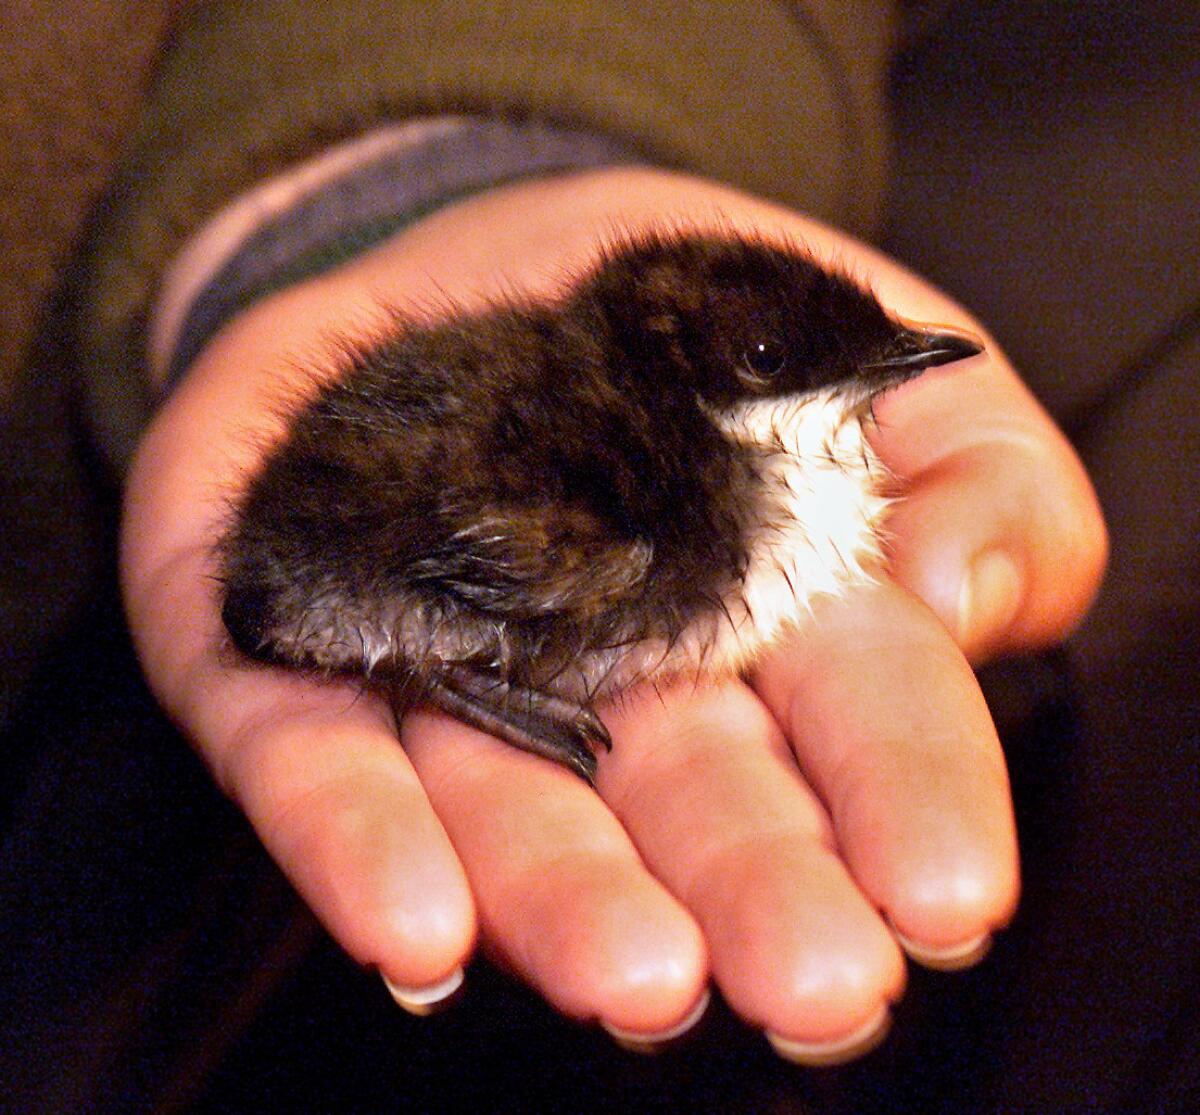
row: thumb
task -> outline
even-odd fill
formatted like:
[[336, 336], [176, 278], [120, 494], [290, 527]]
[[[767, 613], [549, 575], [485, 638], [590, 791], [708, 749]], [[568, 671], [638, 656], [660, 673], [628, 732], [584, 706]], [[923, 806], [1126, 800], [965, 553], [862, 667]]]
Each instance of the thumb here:
[[914, 383], [879, 408], [880, 423], [874, 440], [887, 465], [900, 476], [904, 493], [888, 520], [890, 568], [894, 576], [933, 608], [972, 662], [1052, 644], [1065, 637], [1083, 617], [1098, 588], [1107, 556], [1107, 537], [1094, 491], [1073, 449], [1000, 357], [990, 357], [973, 371], [951, 372]]

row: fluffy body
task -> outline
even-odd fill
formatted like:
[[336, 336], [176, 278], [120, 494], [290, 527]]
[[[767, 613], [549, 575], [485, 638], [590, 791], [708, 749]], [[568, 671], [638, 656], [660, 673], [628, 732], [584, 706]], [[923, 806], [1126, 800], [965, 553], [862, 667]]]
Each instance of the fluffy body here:
[[[920, 369], [913, 358], [925, 337], [890, 319], [872, 296], [793, 251], [737, 238], [649, 237], [617, 246], [552, 304], [511, 303], [430, 325], [399, 321], [392, 336], [361, 351], [291, 421], [288, 434], [247, 487], [221, 546], [225, 622], [239, 649], [266, 661], [364, 678], [387, 689], [401, 706], [427, 698], [456, 713], [481, 702], [537, 734], [544, 719], [591, 724], [590, 703], [647, 677], [715, 675], [743, 670], [806, 613], [812, 598], [863, 579], [879, 552], [880, 469], [863, 436], [862, 420], [876, 394]], [[525, 712], [506, 713], [512, 692], [525, 696]]]

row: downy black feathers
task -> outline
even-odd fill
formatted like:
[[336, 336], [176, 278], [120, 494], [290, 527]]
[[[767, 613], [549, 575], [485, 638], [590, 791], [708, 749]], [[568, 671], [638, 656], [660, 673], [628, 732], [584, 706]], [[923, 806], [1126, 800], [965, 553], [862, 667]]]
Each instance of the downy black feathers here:
[[[650, 235], [617, 246], [556, 302], [513, 302], [430, 326], [399, 321], [389, 339], [363, 350], [291, 420], [288, 434], [249, 484], [220, 547], [225, 623], [238, 649], [260, 660], [362, 678], [392, 695], [399, 710], [423, 700], [516, 744], [562, 762], [590, 780], [596, 766], [591, 744], [609, 742], [590, 702], [650, 674], [739, 670], [820, 592], [861, 575], [882, 506], [858, 420], [875, 394], [929, 366], [972, 355], [980, 346], [955, 334], [911, 329], [890, 318], [871, 295], [795, 251], [735, 237]], [[827, 525], [825, 504], [840, 506]]]

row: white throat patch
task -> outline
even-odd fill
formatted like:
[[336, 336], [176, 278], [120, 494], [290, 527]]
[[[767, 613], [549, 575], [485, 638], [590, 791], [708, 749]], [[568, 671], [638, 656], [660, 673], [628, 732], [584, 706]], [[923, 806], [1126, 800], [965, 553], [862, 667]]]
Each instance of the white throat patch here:
[[599, 691], [619, 691], [648, 676], [724, 677], [748, 668], [768, 647], [806, 619], [816, 595], [840, 595], [849, 585], [868, 583], [882, 552], [878, 529], [890, 500], [880, 493], [886, 470], [865, 440], [858, 410], [862, 398], [832, 390], [819, 394], [748, 402], [721, 410], [704, 407], [721, 432], [732, 441], [753, 449], [760, 460], [754, 506], [746, 506], [744, 528], [749, 551], [745, 578], [722, 598], [721, 604], [688, 627], [669, 647], [656, 639], [611, 652], [594, 652], [578, 664], [580, 679], [589, 698]]
[[832, 389], [818, 394], [744, 402], [709, 414], [726, 438], [760, 452], [760, 506], [747, 509], [748, 569], [743, 583], [723, 601], [730, 614], [717, 632], [709, 656], [714, 669], [740, 669], [809, 611], [814, 596], [839, 593], [851, 584], [869, 581], [869, 569], [882, 557], [877, 528], [889, 502], [880, 492], [885, 470], [864, 437], [858, 411], [861, 397]]

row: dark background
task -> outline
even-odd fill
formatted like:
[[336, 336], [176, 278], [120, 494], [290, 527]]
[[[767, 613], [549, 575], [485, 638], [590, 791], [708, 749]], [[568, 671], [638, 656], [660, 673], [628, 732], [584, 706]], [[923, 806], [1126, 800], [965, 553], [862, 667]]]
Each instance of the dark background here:
[[[143, 689], [125, 636], [110, 562], [116, 503], [79, 430], [66, 377], [40, 376], [2, 414], [0, 634], [7, 668], [0, 689], [6, 787], [0, 799], [0, 1107], [22, 1112], [444, 1110], [459, 1104], [488, 1111], [1200, 1111], [1200, 717], [1198, 713], [1200, 244], [1200, 5], [1030, 2], [941, 3], [898, 60], [893, 79], [898, 158], [885, 246], [981, 314], [1077, 444], [1097, 485], [1113, 535], [1112, 569], [1093, 615], [1062, 652], [990, 667], [982, 679], [1010, 755], [1027, 887], [1018, 919], [979, 969], [951, 976], [916, 971], [888, 1043], [859, 1065], [809, 1072], [783, 1063], [719, 1004], [685, 1045], [649, 1060], [620, 1052], [603, 1033], [563, 1022], [530, 994], [481, 962], [469, 972], [464, 1000], [434, 1020], [410, 1019], [326, 938]], [[61, 360], [50, 315], [37, 343], [42, 366]]]

